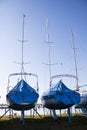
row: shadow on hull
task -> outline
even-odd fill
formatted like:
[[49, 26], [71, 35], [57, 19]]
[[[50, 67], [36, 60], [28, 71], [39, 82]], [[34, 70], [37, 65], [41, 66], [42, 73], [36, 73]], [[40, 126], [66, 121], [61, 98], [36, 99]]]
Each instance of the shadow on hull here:
[[68, 108], [74, 105], [75, 104], [70, 104], [66, 105], [62, 103], [50, 104], [46, 103], [48, 104], [45, 103], [44, 106], [45, 107], [49, 109], [59, 110]]
[[30, 103], [32, 104], [27, 103], [19, 104], [14, 103], [10, 100], [7, 98], [8, 102], [9, 101], [8, 105], [9, 103], [9, 108], [13, 108], [11, 109], [19, 111], [22, 110], [27, 110], [31, 109], [35, 107], [35, 103]]

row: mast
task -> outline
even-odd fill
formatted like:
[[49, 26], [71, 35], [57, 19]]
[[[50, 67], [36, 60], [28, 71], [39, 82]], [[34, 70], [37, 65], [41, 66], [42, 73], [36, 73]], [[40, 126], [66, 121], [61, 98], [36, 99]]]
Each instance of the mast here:
[[48, 29], [49, 31], [48, 26], [48, 16], [46, 19], [46, 41], [45, 42], [48, 46], [48, 64], [44, 63], [44, 64], [49, 66], [49, 84], [51, 88], [51, 64], [50, 51], [50, 44], [53, 43], [49, 41], [49, 33]]
[[76, 48], [75, 48], [74, 35], [72, 30], [71, 28], [72, 38], [72, 47], [74, 55], [74, 60], [75, 70], [75, 74], [77, 78], [76, 81], [76, 90], [78, 91], [79, 90], [78, 85], [78, 72], [77, 65], [76, 54], [76, 50], [75, 52]]
[[[46, 42], [48, 45], [48, 50], [49, 48], [48, 52], [48, 56], [49, 60], [48, 58], [49, 71], [49, 76], [51, 82], [51, 66], [50, 51], [50, 44], [51, 42], [49, 40], [49, 33], [48, 29], [49, 31], [48, 24], [48, 18], [46, 18], [46, 31], [47, 37], [46, 38]], [[50, 87], [51, 85], [51, 84], [50, 82]]]
[[23, 19], [22, 32], [22, 41], [21, 39], [22, 47], [22, 52], [20, 53], [22, 53], [21, 66], [21, 73], [25, 72], [24, 71], [24, 41], [25, 43], [24, 38], [24, 24], [26, 15], [23, 14]]
[[49, 39], [49, 34], [48, 21], [48, 16], [46, 19], [46, 41], [45, 42], [48, 46], [48, 64], [44, 63], [44, 64], [49, 66], [49, 84], [51, 88], [51, 65], [56, 65], [58, 63], [53, 63], [55, 64], [51, 63], [51, 57], [50, 50], [51, 52], [50, 44], [54, 42], [50, 42]]
[[24, 43], [28, 41], [26, 40], [24, 40], [24, 32], [25, 20], [26, 15], [24, 14], [23, 13], [23, 17], [22, 30], [22, 38], [21, 39], [23, 40], [19, 40], [21, 43], [21, 49], [22, 47], [21, 52], [21, 57], [22, 55], [21, 59], [21, 63], [17, 63], [21, 65], [21, 80], [23, 78], [24, 68], [24, 64], [28, 64], [30, 62], [25, 63], [24, 60]]

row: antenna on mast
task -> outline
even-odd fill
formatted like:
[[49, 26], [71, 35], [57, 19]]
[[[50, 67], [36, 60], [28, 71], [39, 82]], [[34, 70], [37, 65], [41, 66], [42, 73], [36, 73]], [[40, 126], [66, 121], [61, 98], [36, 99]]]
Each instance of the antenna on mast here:
[[77, 78], [76, 81], [76, 90], [78, 91], [79, 90], [78, 85], [78, 74], [77, 67], [76, 54], [76, 50], [75, 52], [76, 48], [75, 48], [74, 35], [72, 30], [71, 28], [72, 40], [72, 47], [74, 55], [74, 60], [75, 70], [75, 74]]

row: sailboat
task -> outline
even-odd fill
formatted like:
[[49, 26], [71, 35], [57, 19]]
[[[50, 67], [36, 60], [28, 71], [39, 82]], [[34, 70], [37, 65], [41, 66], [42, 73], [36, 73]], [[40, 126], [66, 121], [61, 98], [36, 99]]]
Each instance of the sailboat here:
[[[25, 65], [23, 58], [23, 46], [25, 41], [24, 38], [24, 21], [26, 16], [24, 14], [23, 16], [23, 20], [22, 35], [22, 42], [21, 40], [22, 46], [22, 62], [20, 63], [21, 67], [21, 72], [17, 73], [13, 73], [8, 76], [8, 82], [7, 93], [6, 98], [10, 109], [11, 107], [14, 111], [15, 110], [21, 111], [22, 120], [24, 121], [24, 112], [25, 110], [29, 110], [35, 107], [35, 105], [39, 97], [38, 90], [33, 89], [35, 88], [33, 87], [31, 87], [28, 83], [26, 79], [27, 76], [31, 76], [35, 77], [37, 81], [36, 86], [37, 84], [37, 89], [38, 89], [38, 78], [37, 74], [29, 73], [25, 72], [24, 69], [24, 63]], [[18, 78], [18, 80], [15, 86], [14, 85], [10, 91], [10, 78], [14, 77], [17, 76]]]
[[[81, 109], [82, 112], [82, 115], [86, 116], [87, 117], [87, 90], [86, 87], [87, 87], [87, 84], [81, 85], [81, 86], [78, 85], [78, 80], [77, 80], [77, 86], [76, 89], [79, 92], [81, 99], [79, 103], [75, 105], [75, 108], [77, 108], [77, 109]], [[75, 72], [76, 72], [76, 77], [78, 77], [78, 72], [77, 72], [77, 60], [76, 60], [76, 51], [75, 51], [74, 34], [73, 34], [73, 31], [71, 30], [71, 33], [72, 33], [72, 39], [73, 39], [74, 64], [75, 64]], [[77, 78], [78, 79], [78, 78]], [[84, 89], [83, 89], [84, 88]]]
[[[68, 109], [68, 116], [70, 124], [71, 122], [71, 118], [70, 107], [80, 102], [80, 94], [77, 92], [73, 90], [69, 89], [69, 87], [68, 87], [64, 84], [62, 80], [58, 81], [55, 85], [52, 84], [52, 80], [55, 78], [64, 76], [65, 77], [78, 78], [75, 76], [70, 74], [66, 74], [58, 75], [51, 76], [51, 72], [50, 65], [51, 65], [50, 60], [50, 48], [49, 35], [48, 30], [47, 31], [47, 42], [45, 42], [49, 44], [49, 62], [48, 66], [49, 64], [50, 76], [50, 82], [49, 89], [42, 94], [42, 98], [41, 99], [44, 107], [48, 108], [48, 109], [52, 110], [52, 115], [54, 119], [57, 119], [56, 111], [55, 110]], [[46, 21], [46, 30], [47, 28], [48, 29], [47, 27], [48, 21]]]
[[[72, 107], [74, 105], [78, 104], [80, 101], [80, 94], [77, 92], [73, 90], [71, 90], [69, 86], [66, 86], [62, 80], [59, 80], [57, 83], [53, 84], [52, 83], [50, 87], [49, 85], [49, 89], [42, 94], [42, 98], [41, 99], [44, 107], [45, 107], [51, 110], [52, 117], [55, 119], [58, 119], [58, 115], [57, 117], [56, 112], [55, 110], [59, 110], [68, 109], [67, 113], [68, 112], [69, 123], [71, 123], [71, 116], [70, 107]], [[77, 78], [73, 75], [67, 74], [64, 74], [60, 75], [55, 75], [50, 78], [62, 77], [64, 76], [66, 77], [70, 77]]]
[[[80, 97], [79, 93], [78, 93], [73, 90], [69, 89], [69, 87], [68, 87], [64, 84], [62, 80], [59, 80], [57, 83], [51, 86], [50, 87], [47, 91], [43, 93], [42, 98], [42, 99], [44, 106], [48, 108], [49, 109], [55, 109], [55, 110], [59, 109], [63, 109], [73, 106], [75, 104], [79, 103], [80, 99]], [[74, 76], [72, 75], [67, 75], [70, 76]], [[64, 76], [63, 74], [62, 76]]]
[[87, 87], [87, 83], [86, 85], [79, 86], [79, 92], [81, 97], [81, 101], [77, 104], [75, 106], [76, 109], [81, 109], [82, 113], [82, 115], [87, 117], [87, 90], [86, 89], [82, 90], [80, 89], [84, 87], [84, 88]]

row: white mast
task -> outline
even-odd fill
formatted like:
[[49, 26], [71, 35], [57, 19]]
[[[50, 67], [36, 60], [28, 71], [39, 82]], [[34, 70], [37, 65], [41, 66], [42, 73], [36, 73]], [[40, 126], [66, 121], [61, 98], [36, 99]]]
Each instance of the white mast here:
[[72, 29], [71, 28], [72, 38], [72, 47], [74, 55], [74, 60], [75, 70], [75, 74], [77, 78], [76, 81], [76, 90], [78, 91], [79, 90], [78, 85], [78, 77], [77, 64], [76, 57], [76, 53], [75, 48], [76, 50], [75, 46], [74, 37]]
[[23, 13], [23, 18], [22, 31], [22, 40], [19, 41], [22, 43], [22, 47], [21, 54], [22, 55], [21, 60], [21, 80], [23, 78], [24, 68], [24, 41], [25, 43], [24, 38], [24, 27], [25, 19], [26, 15], [24, 14]]
[[[48, 45], [49, 48], [48, 55], [49, 60], [48, 58], [49, 71], [49, 76], [51, 82], [51, 65], [50, 52], [50, 44], [51, 42], [49, 40], [49, 33], [48, 29], [49, 31], [48, 24], [48, 18], [46, 18], [46, 31], [47, 37], [46, 38], [46, 42]], [[51, 83], [50, 84], [51, 86]]]
[[24, 68], [24, 64], [28, 64], [29, 63], [24, 63], [24, 42], [28, 42], [24, 40], [24, 31], [25, 19], [26, 15], [24, 14], [23, 13], [23, 18], [22, 31], [22, 40], [18, 40], [22, 43], [22, 48], [21, 53], [22, 57], [21, 58], [21, 63], [17, 63], [21, 65], [21, 80], [23, 78]]
[[51, 87], [51, 65], [50, 52], [50, 44], [53, 43], [49, 41], [49, 37], [48, 24], [48, 16], [46, 19], [46, 41], [45, 42], [48, 46], [48, 63], [49, 64], [45, 63], [44, 64], [49, 66], [49, 80], [50, 84], [49, 84]]
[[24, 14], [23, 16], [23, 20], [22, 33], [22, 42], [21, 40], [22, 44], [22, 54], [21, 67], [21, 73], [24, 72], [24, 63], [23, 59], [24, 53], [24, 48], [23, 50], [24, 46], [24, 24], [25, 20], [24, 22], [26, 16]]
[[52, 64], [51, 61], [50, 49], [51, 51], [50, 46], [50, 44], [54, 42], [50, 42], [49, 39], [49, 34], [48, 21], [48, 16], [46, 19], [46, 39], [45, 43], [47, 43], [48, 47], [48, 64], [44, 63], [44, 64], [49, 66], [49, 78], [50, 84], [49, 84], [51, 88], [51, 65], [54, 65], [58, 63]]

